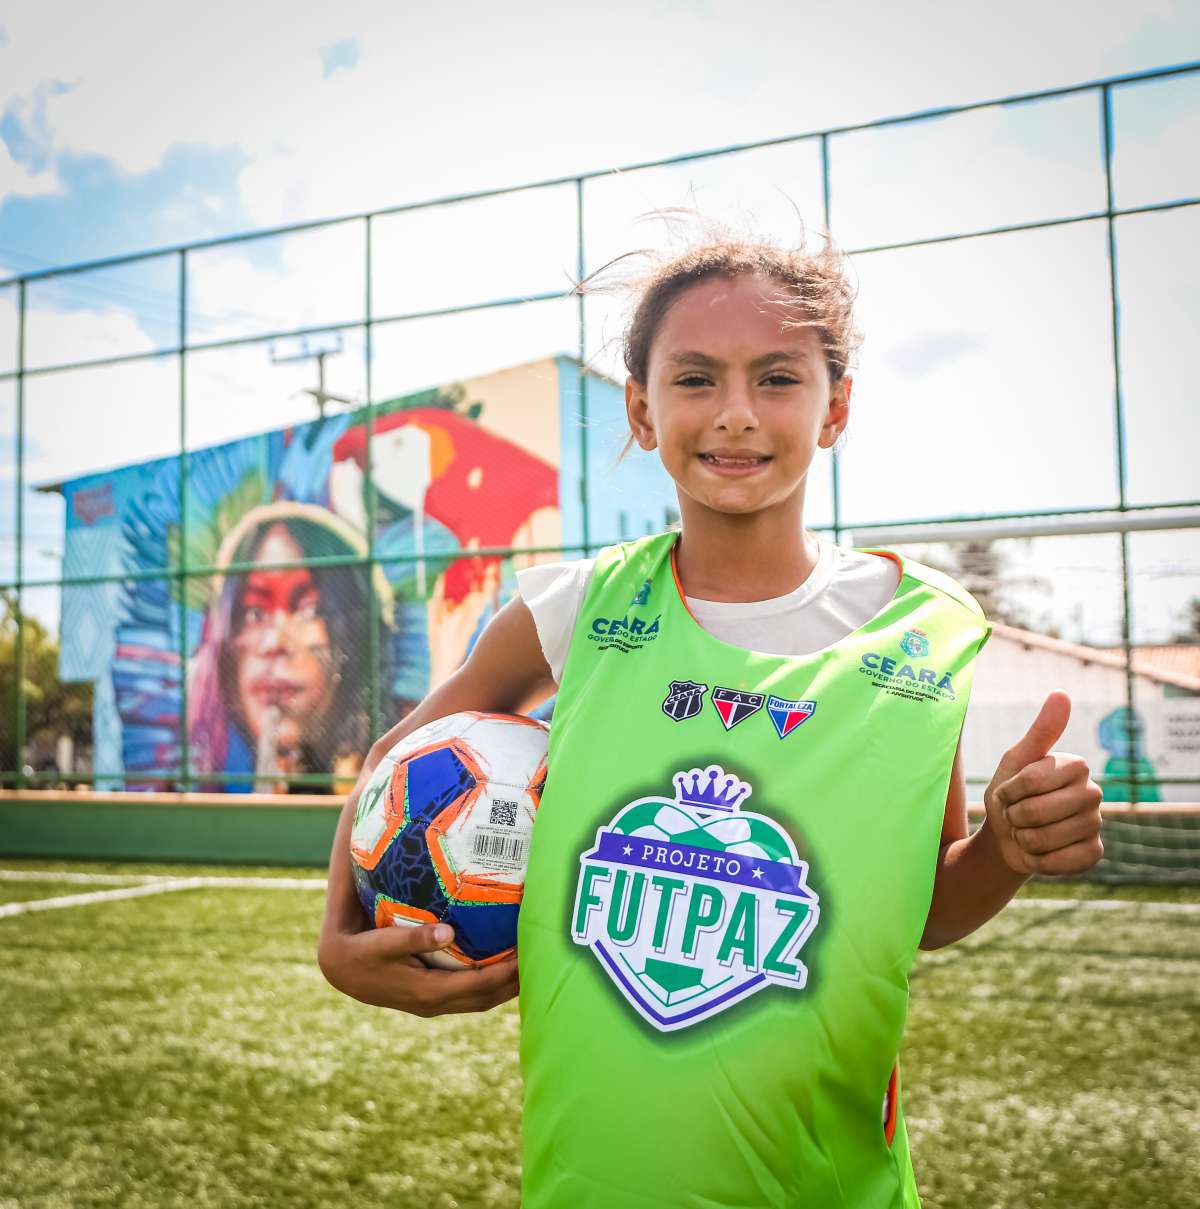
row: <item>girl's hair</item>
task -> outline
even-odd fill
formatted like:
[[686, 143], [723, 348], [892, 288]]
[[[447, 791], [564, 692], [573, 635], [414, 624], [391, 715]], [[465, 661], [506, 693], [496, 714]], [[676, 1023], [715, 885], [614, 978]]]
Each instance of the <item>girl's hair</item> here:
[[[608, 290], [608, 284], [597, 284], [612, 267], [632, 257], [648, 257], [651, 267], [640, 276], [617, 284], [631, 295], [631, 308], [622, 343], [626, 372], [645, 385], [652, 345], [666, 315], [678, 297], [695, 284], [716, 277], [732, 278], [754, 274], [773, 280], [780, 288], [766, 302], [779, 308], [782, 328], [814, 327], [821, 341], [831, 382], [839, 383], [852, 364], [863, 337], [854, 324], [853, 307], [856, 290], [847, 277], [847, 259], [826, 231], [822, 249], [808, 252], [802, 228], [799, 244], [792, 249], [766, 240], [740, 236], [713, 221], [700, 219], [703, 237], [676, 255], [666, 256], [646, 251], [629, 253], [607, 264], [579, 285], [579, 291]], [[635, 441], [631, 433], [617, 461], [626, 455]]]

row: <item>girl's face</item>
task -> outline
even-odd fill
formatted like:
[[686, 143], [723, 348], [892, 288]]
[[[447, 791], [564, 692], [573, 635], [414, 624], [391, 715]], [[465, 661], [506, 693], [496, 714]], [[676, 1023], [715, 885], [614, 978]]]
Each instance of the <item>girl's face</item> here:
[[708, 278], [688, 288], [674, 301], [661, 323], [650, 350], [645, 385], [629, 377], [626, 386], [627, 411], [633, 433], [642, 449], [659, 449], [663, 464], [678, 486], [683, 517], [697, 508], [727, 514], [750, 514], [772, 509], [794, 509], [802, 503], [806, 476], [817, 448], [830, 448], [847, 421], [851, 379], [832, 385], [819, 336], [815, 328], [782, 329], [780, 308], [763, 302], [780, 291], [779, 283], [757, 275]]
[[[308, 569], [265, 569], [249, 572], [242, 588], [239, 623], [234, 638], [237, 657], [237, 688], [241, 713], [256, 741], [262, 733], [268, 710], [274, 710], [277, 722], [276, 749], [284, 755], [297, 749], [304, 735], [321, 724], [334, 696], [330, 673], [330, 639], [322, 614], [320, 594]], [[303, 558], [303, 550], [282, 523], [270, 526], [253, 559], [259, 563], [290, 562]]]

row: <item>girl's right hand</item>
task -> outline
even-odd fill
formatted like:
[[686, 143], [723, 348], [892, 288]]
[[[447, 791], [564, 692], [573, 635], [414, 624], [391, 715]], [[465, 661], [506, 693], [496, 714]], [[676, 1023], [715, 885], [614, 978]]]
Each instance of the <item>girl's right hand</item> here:
[[446, 1013], [485, 1011], [518, 995], [518, 962], [514, 956], [481, 968], [446, 971], [426, 967], [416, 955], [442, 949], [453, 940], [453, 930], [446, 924], [414, 926], [395, 926], [354, 931], [328, 931], [322, 936], [317, 959], [327, 980], [337, 989], [364, 1003], [401, 1010], [426, 1018]]
[[515, 956], [478, 969], [445, 971], [426, 967], [416, 954], [441, 949], [452, 941], [452, 934], [439, 939], [434, 934], [436, 925], [371, 927], [365, 918], [352, 881], [349, 852], [350, 836], [358, 798], [380, 760], [401, 738], [429, 721], [468, 709], [512, 713], [546, 696], [555, 686], [542, 652], [531, 613], [518, 595], [508, 602], [484, 629], [464, 665], [444, 681], [415, 710], [376, 741], [343, 808], [332, 843], [325, 906], [317, 952], [319, 968], [333, 987], [363, 1002], [429, 1017], [446, 1013], [484, 1011], [518, 994], [518, 964]]

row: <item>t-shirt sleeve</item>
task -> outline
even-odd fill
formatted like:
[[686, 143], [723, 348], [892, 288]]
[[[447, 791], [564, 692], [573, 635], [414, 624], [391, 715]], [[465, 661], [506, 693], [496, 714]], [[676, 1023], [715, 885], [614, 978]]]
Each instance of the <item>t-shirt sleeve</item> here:
[[569, 561], [540, 564], [517, 570], [518, 592], [532, 613], [544, 656], [556, 683], [560, 683], [574, 628], [586, 591], [595, 559], [578, 559]]

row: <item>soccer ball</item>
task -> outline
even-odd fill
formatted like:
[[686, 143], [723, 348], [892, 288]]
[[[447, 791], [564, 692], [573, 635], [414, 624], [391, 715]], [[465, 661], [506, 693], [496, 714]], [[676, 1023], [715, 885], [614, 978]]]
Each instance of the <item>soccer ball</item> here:
[[351, 834], [351, 865], [357, 893], [369, 920], [376, 926], [413, 926], [444, 921], [456, 929], [451, 947], [421, 956], [425, 963], [446, 969], [484, 966], [515, 952], [518, 912], [532, 827], [546, 779], [548, 724], [523, 716], [471, 711], [435, 720], [404, 737], [383, 758], [360, 796]]

